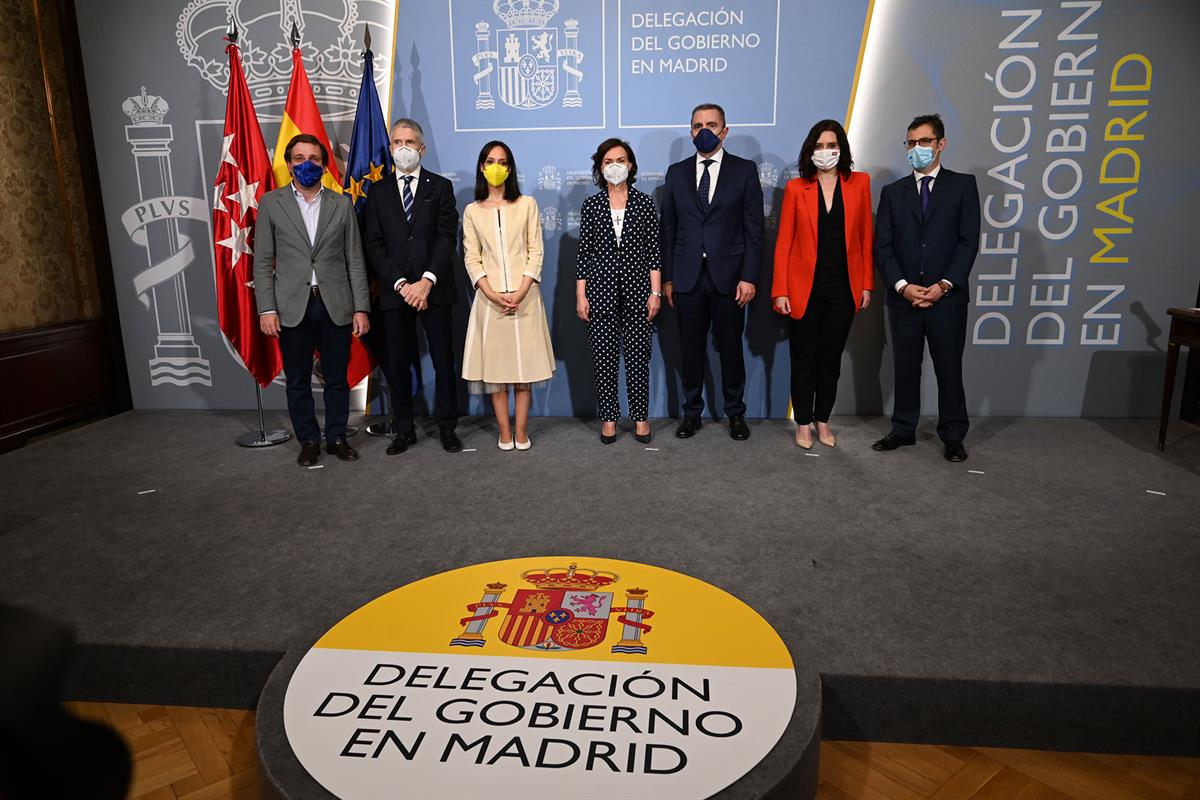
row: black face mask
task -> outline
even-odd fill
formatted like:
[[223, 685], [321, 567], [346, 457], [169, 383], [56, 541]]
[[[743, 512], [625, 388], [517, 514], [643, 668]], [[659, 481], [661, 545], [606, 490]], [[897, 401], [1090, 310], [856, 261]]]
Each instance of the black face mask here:
[[707, 153], [714, 152], [720, 145], [720, 140], [717, 135], [707, 128], [703, 128], [700, 132], [693, 137], [693, 143], [699, 153]]

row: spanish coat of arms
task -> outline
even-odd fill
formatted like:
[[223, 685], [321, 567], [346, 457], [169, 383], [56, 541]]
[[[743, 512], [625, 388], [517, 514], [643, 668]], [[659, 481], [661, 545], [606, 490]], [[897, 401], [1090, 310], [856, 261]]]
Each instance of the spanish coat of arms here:
[[612, 653], [647, 654], [647, 649], [641, 637], [652, 629], [645, 621], [654, 615], [644, 606], [647, 590], [634, 587], [625, 591], [625, 605], [614, 605], [614, 592], [604, 590], [619, 579], [615, 573], [578, 568], [573, 562], [570, 566], [526, 571], [520, 577], [535, 588], [518, 588], [510, 601], [501, 599], [508, 586], [503, 583], [490, 583], [485, 587], [482, 601], [466, 606], [471, 615], [460, 620], [465, 629], [449, 643], [454, 646], [483, 647], [486, 643], [484, 632], [490, 620], [506, 612], [497, 629], [498, 640], [512, 647], [550, 652], [588, 649], [603, 643], [607, 636], [610, 616], [615, 614], [622, 629], [621, 639], [610, 648]]

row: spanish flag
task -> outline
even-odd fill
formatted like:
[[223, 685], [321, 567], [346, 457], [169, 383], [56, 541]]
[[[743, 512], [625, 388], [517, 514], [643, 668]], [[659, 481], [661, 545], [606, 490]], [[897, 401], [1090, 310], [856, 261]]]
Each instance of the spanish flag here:
[[301, 50], [297, 47], [292, 50], [293, 69], [283, 116], [275, 149], [272, 167], [277, 186], [286, 186], [292, 181], [283, 155], [288, 143], [294, 136], [303, 133], [315, 135], [325, 147], [329, 157], [322, 180], [323, 186], [337, 193], [342, 193], [341, 178], [331, 143], [324, 126], [313, 91], [304, 67]]

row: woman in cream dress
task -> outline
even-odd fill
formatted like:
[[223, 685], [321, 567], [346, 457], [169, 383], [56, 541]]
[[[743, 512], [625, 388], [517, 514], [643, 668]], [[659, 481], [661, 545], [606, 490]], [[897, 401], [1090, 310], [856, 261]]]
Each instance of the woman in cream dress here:
[[[463, 358], [463, 377], [473, 394], [490, 394], [499, 429], [498, 447], [502, 450], [526, 450], [532, 445], [527, 432], [533, 386], [551, 379], [556, 366], [548, 329], [546, 312], [539, 287], [543, 258], [543, 244], [539, 210], [534, 198], [521, 195], [512, 151], [503, 142], [491, 141], [483, 147], [478, 160], [474, 203], [468, 205], [463, 214], [464, 259], [470, 282], [476, 291], [469, 319]], [[509, 387], [515, 396], [515, 433], [509, 423]]]

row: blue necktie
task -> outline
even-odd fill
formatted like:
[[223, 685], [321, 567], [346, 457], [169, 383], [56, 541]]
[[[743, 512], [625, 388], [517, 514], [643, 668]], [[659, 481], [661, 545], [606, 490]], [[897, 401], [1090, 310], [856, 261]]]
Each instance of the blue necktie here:
[[411, 190], [411, 182], [415, 176], [403, 176], [404, 185], [402, 196], [403, 204], [407, 222], [411, 225], [413, 214], [413, 207], [414, 199]]
[[709, 168], [714, 161], [713, 159], [703, 159], [704, 170], [700, 179], [698, 187], [698, 201], [702, 212], [707, 212], [710, 204], [709, 199], [711, 180]]
[[927, 210], [930, 197], [930, 184], [933, 180], [933, 176], [927, 175], [920, 178], [920, 194], [921, 204], [923, 215]]

